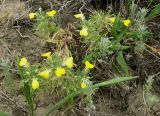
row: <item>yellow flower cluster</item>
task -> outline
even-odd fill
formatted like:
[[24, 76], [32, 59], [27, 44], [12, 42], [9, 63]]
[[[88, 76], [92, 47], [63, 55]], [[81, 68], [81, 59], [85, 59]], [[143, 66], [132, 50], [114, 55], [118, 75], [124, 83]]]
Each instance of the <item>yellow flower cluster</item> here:
[[[89, 69], [87, 70], [92, 69], [95, 68], [93, 67], [95, 66], [88, 61], [85, 61], [84, 65], [85, 63], [85, 69]], [[84, 82], [82, 82], [80, 86], [81, 86], [82, 90], [83, 89], [87, 88], [87, 84]]]
[[[83, 28], [79, 31], [81, 32], [79, 33], [81, 37], [85, 37], [88, 36], [88, 29], [87, 28]], [[81, 14], [75, 14], [74, 17], [78, 19], [84, 20], [85, 18], [84, 14], [80, 13]]]
[[[51, 70], [45, 70], [41, 72], [40, 71], [38, 75], [43, 78], [47, 80], [48, 79], [49, 79], [50, 74]], [[64, 63], [64, 66], [67, 66], [69, 68], [73, 68], [74, 64], [73, 61], [73, 57], [68, 57]], [[26, 58], [24, 57], [20, 59], [19, 66], [27, 68], [28, 66], [29, 68], [29, 64]], [[60, 67], [55, 70], [55, 75], [58, 77], [60, 77], [64, 75], [65, 73], [65, 69], [64, 68], [60, 68]], [[39, 88], [39, 83], [37, 79], [33, 79], [35, 80], [32, 80], [32, 88], [35, 90]], [[51, 56], [51, 52], [48, 52], [41, 55], [42, 56], [48, 58], [52, 57]]]
[[[124, 26], [128, 27], [131, 23], [131, 20], [127, 19], [128, 20], [123, 20], [123, 22]], [[112, 24], [113, 23], [115, 22], [115, 17], [110, 17], [109, 20]]]
[[[49, 79], [50, 74], [51, 70], [45, 70], [43, 71], [38, 73], [38, 77], [39, 76], [47, 80], [48, 79]], [[65, 66], [66, 66], [70, 69], [71, 67], [72, 69], [74, 65], [73, 61], [73, 57], [69, 57], [65, 60], [64, 65]], [[63, 76], [66, 72], [64, 68], [60, 67], [56, 68], [55, 72], [54, 72], [57, 77], [59, 77]], [[24, 67], [29, 67], [29, 64], [26, 58], [24, 57], [20, 59], [19, 66]], [[39, 85], [38, 79], [34, 79], [33, 78], [32, 83], [31, 85], [33, 90], [39, 89], [40, 83]], [[85, 69], [93, 69], [94, 67], [95, 66], [88, 61], [86, 61], [85, 64]], [[48, 52], [41, 55], [41, 56], [49, 58], [50, 56], [51, 58], [51, 52]], [[87, 88], [87, 85], [83, 82], [82, 81], [81, 86], [82, 89]]]
[[[52, 11], [48, 11], [47, 14], [46, 12], [47, 16], [52, 17], [58, 12], [55, 10], [50, 10]], [[34, 19], [38, 14], [36, 12], [32, 12], [28, 14], [29, 19]]]
[[[69, 69], [73, 68], [74, 64], [73, 61], [73, 57], [68, 57], [65, 61], [63, 65], [64, 66], [68, 67]], [[61, 77], [61, 76], [65, 75], [66, 71], [65, 68], [59, 67], [54, 71], [54, 72], [57, 77]], [[43, 78], [47, 80], [48, 79], [49, 79], [50, 74], [51, 70], [45, 70], [41, 72], [40, 71], [38, 75]], [[29, 64], [26, 58], [24, 57], [20, 59], [19, 66], [27, 68], [28, 66], [29, 68]], [[79, 33], [81, 37], [87, 37], [89, 35], [88, 30], [86, 27], [83, 27], [80, 31]], [[33, 79], [31, 85], [33, 90], [39, 89], [40, 83], [39, 85], [38, 79]], [[85, 69], [89, 70], [94, 68], [95, 67], [93, 63], [92, 65], [89, 61], [85, 61], [84, 63], [85, 65]], [[54, 10], [52, 10], [46, 13], [48, 17], [53, 17], [57, 12]], [[80, 13], [82, 14], [77, 14], [73, 16], [78, 19], [84, 20], [85, 18], [84, 14]], [[123, 25], [127, 27], [131, 25], [131, 20], [127, 19], [128, 20], [123, 20]], [[36, 17], [37, 15], [37, 13], [30, 12], [28, 16], [29, 16], [29, 19], [32, 19]], [[48, 52], [40, 55], [43, 57], [48, 58], [52, 57], [51, 56], [51, 52]], [[81, 82], [80, 85], [82, 89], [83, 89], [87, 88], [87, 84], [85, 82]], [[115, 22], [116, 18], [114, 17], [110, 17], [109, 20], [112, 24]]]

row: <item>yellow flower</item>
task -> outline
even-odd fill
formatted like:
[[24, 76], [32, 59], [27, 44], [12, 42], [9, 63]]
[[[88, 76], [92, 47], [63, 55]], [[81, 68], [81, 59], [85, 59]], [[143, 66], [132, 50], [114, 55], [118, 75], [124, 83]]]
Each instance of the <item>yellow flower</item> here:
[[80, 30], [80, 36], [84, 37], [88, 36], [88, 33], [87, 28], [82, 28], [84, 29]]
[[110, 17], [109, 20], [112, 24], [113, 23], [115, 22], [115, 17]]
[[69, 68], [72, 68], [74, 64], [73, 63], [73, 57], [69, 57], [69, 59], [68, 57], [64, 64], [65, 65]]
[[51, 57], [51, 52], [46, 52], [48, 53], [41, 54], [41, 56], [49, 58]]
[[80, 18], [78, 19], [84, 20], [85, 18], [84, 14], [80, 13], [82, 14], [77, 14], [73, 16], [76, 18]]
[[38, 83], [37, 79], [33, 79], [32, 82], [32, 89], [34, 90], [39, 89], [39, 81]]
[[86, 61], [85, 64], [85, 68], [88, 69], [93, 69], [94, 67], [95, 66], [88, 61]]
[[83, 81], [81, 84], [81, 88], [83, 89], [87, 88], [87, 86]]
[[61, 68], [57, 68], [55, 72], [55, 75], [58, 77], [60, 77], [65, 74], [65, 69]]
[[52, 10], [48, 12], [47, 11], [47, 15], [50, 17], [52, 17], [57, 13], [56, 10]]
[[131, 20], [123, 20], [123, 24], [127, 27], [131, 24]]
[[26, 58], [27, 57], [24, 57], [20, 59], [19, 66], [27, 68], [28, 66], [29, 68], [29, 64]]
[[48, 79], [49, 77], [50, 70], [46, 70], [41, 72], [39, 74], [37, 74], [45, 79]]
[[31, 19], [36, 18], [34, 17], [38, 15], [37, 14], [32, 12], [30, 13], [29, 13], [28, 17], [29, 15], [29, 19]]

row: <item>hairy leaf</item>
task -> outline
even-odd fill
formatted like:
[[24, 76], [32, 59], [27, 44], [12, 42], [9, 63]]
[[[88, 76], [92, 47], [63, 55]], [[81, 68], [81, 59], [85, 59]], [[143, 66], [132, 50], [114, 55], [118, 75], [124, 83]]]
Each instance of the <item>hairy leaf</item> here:
[[149, 14], [146, 18], [147, 22], [148, 21], [152, 19], [158, 15], [160, 15], [160, 4], [157, 5], [151, 10]]
[[117, 60], [119, 64], [125, 73], [128, 75], [128, 67], [123, 56], [122, 51], [120, 51], [117, 57]]

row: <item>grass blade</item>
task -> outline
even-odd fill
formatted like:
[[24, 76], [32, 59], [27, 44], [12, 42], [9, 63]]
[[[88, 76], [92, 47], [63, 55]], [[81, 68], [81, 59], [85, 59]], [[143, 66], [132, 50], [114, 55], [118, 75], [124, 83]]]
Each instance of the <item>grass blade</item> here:
[[160, 15], [160, 4], [159, 4], [155, 6], [150, 12], [146, 18], [147, 22], [148, 21], [152, 19], [158, 15]]
[[24, 94], [28, 103], [30, 111], [30, 115], [33, 116], [33, 101], [31, 92], [29, 84], [29, 82], [24, 82]]
[[126, 74], [127, 76], [128, 74], [128, 67], [125, 61], [123, 56], [122, 51], [120, 51], [117, 57], [117, 60], [119, 64], [123, 70]]

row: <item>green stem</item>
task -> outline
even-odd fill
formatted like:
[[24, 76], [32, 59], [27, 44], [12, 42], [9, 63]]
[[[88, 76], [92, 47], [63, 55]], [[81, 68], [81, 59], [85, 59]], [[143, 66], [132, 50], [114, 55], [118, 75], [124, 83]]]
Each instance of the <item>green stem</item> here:
[[99, 83], [98, 83], [94, 85], [92, 85], [92, 87], [93, 89], [98, 88], [104, 86], [108, 86], [114, 84], [120, 83], [126, 81], [132, 80], [138, 78], [138, 76], [133, 76], [135, 77], [120, 77], [116, 78], [106, 81]]
[[[108, 81], [102, 82], [91, 86], [91, 88], [95, 89], [103, 86], [108, 86], [114, 84], [120, 83], [126, 81], [132, 80], [138, 78], [137, 76], [133, 77], [121, 77], [112, 79]], [[49, 110], [45, 115], [46, 116], [47, 116], [52, 112], [59, 109], [61, 107], [66, 103], [67, 103], [67, 101], [71, 98], [78, 96], [82, 93], [82, 90], [78, 90], [80, 91], [77, 91], [69, 95], [56, 104], [50, 109]]]
[[78, 90], [80, 91], [77, 91], [69, 95], [56, 104], [50, 109], [49, 110], [45, 115], [46, 116], [47, 116], [52, 112], [58, 109], [62, 106], [64, 105], [62, 104], [65, 104], [68, 100], [69, 102], [69, 99], [77, 96], [81, 94], [82, 90]]

